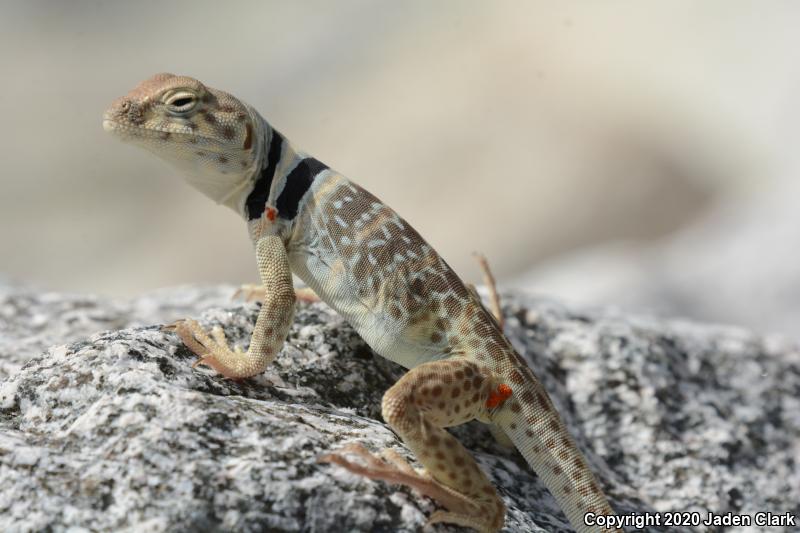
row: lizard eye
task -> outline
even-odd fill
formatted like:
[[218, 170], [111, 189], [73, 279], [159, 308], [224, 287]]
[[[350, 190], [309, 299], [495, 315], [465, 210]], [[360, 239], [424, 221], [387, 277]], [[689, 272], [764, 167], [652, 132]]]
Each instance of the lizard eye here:
[[194, 108], [197, 102], [197, 98], [194, 94], [186, 92], [181, 92], [173, 95], [165, 102], [169, 111], [176, 114], [186, 114]]

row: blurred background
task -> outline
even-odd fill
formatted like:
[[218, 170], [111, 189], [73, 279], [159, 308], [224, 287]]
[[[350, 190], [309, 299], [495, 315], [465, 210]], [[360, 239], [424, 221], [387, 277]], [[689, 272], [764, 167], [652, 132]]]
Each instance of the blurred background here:
[[409, 220], [468, 281], [481, 280], [471, 251], [486, 253], [502, 286], [519, 287], [581, 305], [603, 305], [734, 324], [799, 337], [800, 239], [798, 124], [800, 117], [800, 3], [719, 0], [652, 2], [425, 1], [355, 0], [284, 2], [81, 2], [5, 2], [0, 9], [0, 114], [0, 278], [50, 289], [128, 297], [158, 287], [187, 283], [252, 282], [258, 278], [243, 222], [229, 210], [213, 205], [162, 162], [103, 133], [100, 115], [112, 100], [155, 72], [188, 74], [250, 102], [293, 142], [375, 193]]

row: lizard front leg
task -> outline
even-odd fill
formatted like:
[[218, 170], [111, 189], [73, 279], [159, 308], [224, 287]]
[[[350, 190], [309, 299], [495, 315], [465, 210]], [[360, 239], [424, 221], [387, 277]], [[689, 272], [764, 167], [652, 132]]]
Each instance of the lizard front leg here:
[[[470, 527], [485, 533], [497, 532], [504, 524], [505, 506], [492, 485], [475, 460], [459, 441], [442, 428], [462, 423], [475, 418], [486, 420], [490, 409], [499, 405], [510, 393], [484, 367], [463, 358], [454, 358], [448, 360], [425, 363], [413, 368], [385, 393], [382, 405], [383, 417], [413, 452], [425, 468], [423, 472], [416, 472], [395, 454], [383, 452], [384, 460], [372, 455], [360, 445], [351, 445], [343, 450], [321, 457], [319, 461], [337, 464], [357, 474], [391, 483], [407, 485], [436, 500], [448, 510], [438, 511], [431, 516], [428, 523], [444, 522]], [[350, 462], [342, 453], [354, 454], [362, 459], [366, 465]]]
[[211, 367], [228, 378], [246, 378], [262, 372], [272, 362], [282, 346], [292, 322], [294, 314], [295, 294], [286, 250], [280, 238], [274, 235], [260, 237], [256, 244], [257, 261], [261, 280], [265, 290], [263, 303], [257, 319], [247, 352], [243, 352], [240, 347], [229, 348], [221, 328], [214, 328], [210, 335], [194, 320], [186, 320], [175, 323], [172, 327], [190, 349], [201, 358], [194, 365], [203, 364]]

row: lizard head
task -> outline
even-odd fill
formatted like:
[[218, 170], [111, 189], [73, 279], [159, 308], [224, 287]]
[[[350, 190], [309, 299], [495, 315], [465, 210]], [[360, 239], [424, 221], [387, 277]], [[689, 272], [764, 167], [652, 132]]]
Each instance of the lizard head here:
[[181, 169], [191, 184], [219, 203], [227, 203], [245, 188], [254, 175], [259, 161], [261, 146], [255, 142], [263, 127], [255, 112], [248, 106], [229, 94], [206, 86], [196, 79], [162, 72], [144, 80], [126, 95], [114, 101], [103, 117], [103, 128], [124, 141], [144, 148]]

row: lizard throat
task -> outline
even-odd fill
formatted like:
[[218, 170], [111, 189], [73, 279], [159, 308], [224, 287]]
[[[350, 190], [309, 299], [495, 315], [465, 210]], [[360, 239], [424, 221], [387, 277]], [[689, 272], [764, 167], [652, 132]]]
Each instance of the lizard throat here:
[[240, 173], [221, 174], [215, 169], [205, 165], [199, 168], [185, 168], [181, 162], [177, 162], [177, 166], [184, 169], [184, 179], [193, 187], [211, 199], [216, 203], [228, 206], [236, 210], [242, 195], [253, 182], [252, 171], [248, 171]]

